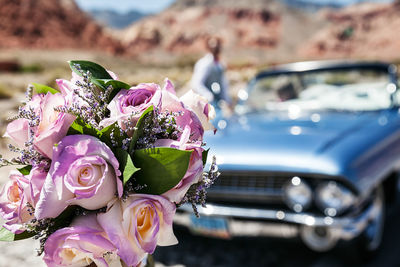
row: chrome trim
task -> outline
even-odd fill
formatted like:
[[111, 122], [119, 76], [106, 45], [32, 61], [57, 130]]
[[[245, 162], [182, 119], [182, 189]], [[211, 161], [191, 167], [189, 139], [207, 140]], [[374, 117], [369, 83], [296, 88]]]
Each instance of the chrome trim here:
[[[239, 236], [254, 237], [263, 236], [285, 238], [293, 238], [299, 235], [299, 229], [297, 226], [283, 223], [281, 224], [264, 222], [260, 221], [239, 221], [232, 219], [228, 219], [229, 233], [232, 236], [238, 237]], [[188, 227], [190, 226], [190, 218], [187, 213], [177, 213], [174, 217], [174, 223], [180, 225]]]
[[[200, 215], [211, 216], [226, 217], [230, 224], [240, 221], [242, 223], [254, 223], [254, 221], [247, 221], [244, 219], [263, 220], [269, 220], [279, 224], [297, 224], [298, 226], [327, 227], [333, 229], [337, 237], [345, 240], [349, 240], [359, 235], [366, 227], [371, 219], [380, 211], [376, 201], [375, 201], [359, 214], [354, 216], [344, 217], [338, 218], [326, 216], [326, 217], [313, 215], [308, 213], [300, 213], [288, 212], [280, 210], [245, 208], [233, 207], [211, 204], [207, 204], [207, 207], [197, 206]], [[188, 216], [192, 211], [191, 205], [182, 205], [179, 209], [185, 213], [176, 215], [182, 216]], [[181, 221], [176, 221], [176, 223], [187, 226], [191, 225], [189, 221]], [[243, 220], [237, 220], [238, 218]]]
[[261, 202], [268, 201], [279, 202], [283, 202], [283, 186], [290, 180], [290, 176], [280, 174], [278, 175], [272, 173], [256, 172], [247, 172], [242, 171], [238, 172], [224, 171], [214, 184], [208, 191], [208, 199], [219, 200], [231, 200], [233, 194], [237, 200], [247, 202], [252, 201]]

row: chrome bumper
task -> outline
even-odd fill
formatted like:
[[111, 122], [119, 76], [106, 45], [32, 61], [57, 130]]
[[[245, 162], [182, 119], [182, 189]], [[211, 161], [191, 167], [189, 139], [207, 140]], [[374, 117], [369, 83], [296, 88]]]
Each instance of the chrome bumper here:
[[[319, 217], [311, 214], [288, 212], [281, 210], [259, 209], [234, 207], [211, 204], [207, 204], [206, 209], [198, 205], [198, 211], [201, 216], [207, 216], [222, 217], [227, 219], [230, 233], [233, 236], [268, 236], [290, 238], [294, 237], [298, 235], [302, 227], [325, 227], [331, 230], [336, 239], [350, 240], [359, 235], [367, 226], [369, 222], [379, 212], [377, 204], [373, 202], [359, 214], [347, 217]], [[178, 212], [175, 217], [175, 223], [179, 225], [183, 225], [190, 228], [190, 219], [189, 214], [193, 213], [191, 205], [184, 205], [179, 208], [182, 212]]]

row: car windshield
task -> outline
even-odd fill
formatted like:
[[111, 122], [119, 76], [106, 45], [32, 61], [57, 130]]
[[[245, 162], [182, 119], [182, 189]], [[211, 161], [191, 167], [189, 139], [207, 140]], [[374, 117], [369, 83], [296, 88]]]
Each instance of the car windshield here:
[[253, 110], [287, 110], [294, 107], [302, 109], [329, 109], [351, 111], [368, 111], [384, 109], [391, 107], [391, 95], [395, 88], [390, 82], [389, 75], [383, 71], [375, 70], [363, 70], [356, 69], [352, 70], [317, 71], [298, 73], [278, 74], [257, 79], [249, 92], [247, 103], [248, 107]]

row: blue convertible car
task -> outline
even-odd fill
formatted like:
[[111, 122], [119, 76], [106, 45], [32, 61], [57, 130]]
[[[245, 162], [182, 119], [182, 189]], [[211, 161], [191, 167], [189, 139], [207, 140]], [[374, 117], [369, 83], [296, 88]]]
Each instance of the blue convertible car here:
[[197, 233], [228, 238], [232, 236], [245, 235], [291, 237], [299, 236], [308, 247], [317, 251], [327, 251], [334, 247], [338, 241], [354, 239], [361, 251], [374, 252], [379, 248], [384, 228], [385, 208], [397, 195], [398, 185], [397, 179], [400, 166], [400, 127], [399, 94], [397, 86], [396, 67], [390, 64], [365, 62], [324, 61], [288, 64], [258, 73], [246, 89], [238, 93], [241, 101], [236, 108], [234, 117], [216, 120], [219, 130], [215, 136], [206, 136], [207, 145], [212, 148], [210, 153], [216, 156], [221, 176], [209, 193], [206, 208], [199, 207], [201, 218], [197, 219], [188, 215], [189, 206], [184, 206], [178, 211], [176, 223], [188, 226]]

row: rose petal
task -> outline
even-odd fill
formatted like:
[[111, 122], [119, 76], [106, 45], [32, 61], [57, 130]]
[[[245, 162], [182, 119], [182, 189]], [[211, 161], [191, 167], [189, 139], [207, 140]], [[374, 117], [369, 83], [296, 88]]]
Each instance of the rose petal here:
[[25, 147], [25, 143], [29, 140], [29, 123], [27, 119], [16, 119], [8, 124], [7, 127], [6, 132], [3, 137], [8, 137], [12, 139], [19, 147]]
[[122, 209], [120, 201], [116, 201], [109, 208], [106, 213], [98, 213], [97, 218], [99, 223], [105, 231], [113, 244], [118, 248], [118, 254], [125, 263], [129, 266], [136, 266], [147, 254], [141, 249], [138, 246], [133, 240], [126, 236], [121, 223], [123, 222], [122, 213]]

